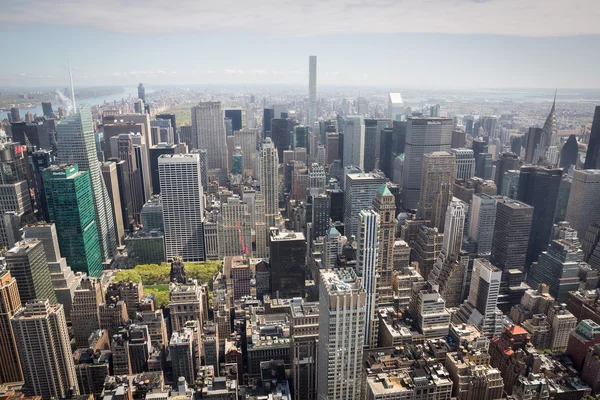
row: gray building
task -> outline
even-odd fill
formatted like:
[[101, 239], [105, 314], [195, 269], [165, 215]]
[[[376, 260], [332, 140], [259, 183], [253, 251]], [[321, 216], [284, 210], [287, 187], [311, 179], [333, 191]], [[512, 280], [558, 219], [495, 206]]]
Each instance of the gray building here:
[[491, 250], [491, 262], [503, 271], [515, 268], [524, 271], [526, 266], [526, 257], [533, 214], [533, 207], [519, 201], [506, 198], [497, 202], [496, 207], [496, 218], [494, 228], [494, 233]]
[[357, 235], [359, 227], [359, 212], [364, 209], [371, 209], [373, 199], [378, 189], [381, 185], [386, 183], [386, 177], [382, 174], [375, 171], [370, 173], [347, 173], [345, 177], [344, 196], [344, 232], [346, 236]]

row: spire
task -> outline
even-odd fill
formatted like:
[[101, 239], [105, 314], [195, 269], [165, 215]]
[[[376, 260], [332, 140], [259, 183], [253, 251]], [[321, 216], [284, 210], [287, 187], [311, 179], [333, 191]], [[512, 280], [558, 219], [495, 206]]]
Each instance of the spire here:
[[73, 113], [76, 113], [77, 111], [75, 100], [74, 87], [72, 75], [72, 71], [69, 58], [68, 55], [68, 50], [67, 53], [67, 60], [69, 72], [70, 85], [71, 95], [72, 106], [73, 108]]

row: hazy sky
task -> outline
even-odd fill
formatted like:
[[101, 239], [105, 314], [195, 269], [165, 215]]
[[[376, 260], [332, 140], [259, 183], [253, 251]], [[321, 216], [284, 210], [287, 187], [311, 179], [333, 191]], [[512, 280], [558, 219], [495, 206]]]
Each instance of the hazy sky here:
[[600, 88], [600, 0], [226, 0], [94, 0], [3, 0], [0, 24], [3, 57], [0, 63], [0, 86], [64, 86], [68, 83], [65, 55], [68, 48], [76, 85], [134, 85], [138, 82], [154, 84], [254, 83], [307, 83], [308, 55], [318, 55], [318, 84], [381, 85], [392, 87], [452, 88], [522, 87]]

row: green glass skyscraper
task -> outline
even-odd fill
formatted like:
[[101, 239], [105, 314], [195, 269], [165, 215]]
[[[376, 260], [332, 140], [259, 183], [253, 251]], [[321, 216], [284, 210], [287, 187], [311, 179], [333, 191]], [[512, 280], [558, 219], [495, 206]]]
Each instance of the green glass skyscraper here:
[[43, 179], [48, 205], [50, 220], [56, 224], [61, 252], [73, 270], [87, 273], [91, 277], [99, 277], [103, 272], [101, 251], [95, 217], [94, 200], [88, 171], [79, 171], [78, 165], [62, 165], [60, 166], [53, 166], [43, 171]]

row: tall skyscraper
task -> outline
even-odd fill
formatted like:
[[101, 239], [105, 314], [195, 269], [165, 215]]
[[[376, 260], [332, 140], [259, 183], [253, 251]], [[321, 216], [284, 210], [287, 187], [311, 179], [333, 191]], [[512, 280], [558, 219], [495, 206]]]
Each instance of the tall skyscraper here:
[[359, 220], [358, 213], [363, 209], [371, 209], [373, 199], [377, 191], [386, 180], [385, 176], [380, 173], [373, 172], [371, 173], [349, 173], [345, 175], [344, 200], [344, 234], [348, 237], [358, 234], [359, 224]]
[[324, 267], [327, 269], [334, 268], [336, 265], [338, 256], [341, 252], [342, 244], [341, 240], [341, 236], [339, 232], [335, 227], [331, 226], [328, 230], [327, 234], [324, 239], [323, 248], [323, 255], [322, 259]]
[[454, 122], [452, 118], [424, 118], [408, 117], [405, 146], [405, 159], [403, 171], [402, 187], [402, 204], [405, 209], [413, 209], [417, 208], [420, 197], [423, 158], [424, 154], [439, 151], [449, 151], [451, 147], [452, 133]]
[[557, 129], [557, 124], [555, 112], [556, 94], [549, 114], [543, 125], [539, 144], [538, 145], [534, 152], [534, 159], [533, 163], [538, 164], [540, 160], [545, 160], [555, 167], [557, 159], [550, 154], [552, 145], [553, 146], [556, 139]]
[[504, 174], [511, 170], [518, 170], [520, 162], [519, 158], [516, 153], [509, 152], [505, 152], [500, 155], [497, 161], [496, 166], [496, 171], [495, 180], [496, 186], [500, 191], [503, 186], [503, 182]]
[[145, 102], [146, 101], [145, 90], [143, 83], [139, 83], [138, 88], [138, 98]]
[[584, 165], [584, 169], [600, 169], [600, 106], [596, 106], [594, 115], [588, 147], [586, 155], [586, 159]]
[[79, 111], [60, 121], [57, 126], [57, 139], [60, 143], [57, 160], [58, 164], [77, 164], [80, 171], [89, 173], [95, 214], [96, 228], [98, 232], [102, 261], [106, 262], [112, 258], [116, 250], [116, 238], [114, 222], [110, 200], [101, 175], [100, 166], [96, 153], [95, 137], [91, 111], [89, 105], [84, 105]]
[[328, 195], [324, 194], [320, 194], [312, 197], [312, 215], [313, 233], [313, 237], [316, 238], [322, 236], [326, 236], [328, 230], [330, 225], [331, 217], [331, 199]]
[[268, 137], [271, 137], [271, 122], [274, 117], [275, 119], [274, 113], [274, 109], [272, 108], [264, 108], [263, 112], [262, 127], [262, 139], [264, 139]]
[[475, 173], [475, 162], [474, 153], [472, 149], [462, 148], [453, 148], [449, 151], [456, 157], [456, 168], [455, 179], [465, 180], [473, 177]]
[[172, 260], [179, 255], [185, 261], [201, 261], [205, 260], [203, 229], [204, 201], [201, 181], [200, 158], [198, 153], [191, 153], [187, 154], [162, 155], [158, 161], [163, 211], [167, 259]]
[[389, 93], [388, 104], [387, 117], [395, 121], [400, 120], [403, 115], [405, 114], [405, 110], [403, 101], [400, 93]]
[[278, 172], [279, 160], [277, 151], [271, 139], [267, 138], [263, 143], [259, 156], [259, 175], [260, 193], [264, 194], [265, 204], [265, 221], [267, 225], [267, 229], [275, 225], [275, 222], [279, 214], [279, 177]]
[[474, 260], [469, 296], [467, 301], [461, 305], [460, 309], [455, 315], [455, 320], [461, 323], [469, 323], [475, 325], [483, 334], [489, 338], [499, 335], [503, 328], [503, 314], [497, 307], [502, 271], [496, 267], [487, 260], [479, 258]]
[[360, 116], [351, 115], [346, 118], [346, 125], [343, 133], [344, 137], [343, 148], [343, 167], [352, 166], [357, 167], [363, 170], [364, 166], [365, 134], [365, 125], [364, 118]]
[[192, 142], [193, 149], [201, 149], [208, 150], [207, 155], [207, 166], [208, 170], [215, 169], [227, 170], [227, 152], [225, 126], [224, 117], [220, 102], [209, 102], [201, 102], [192, 108], [192, 129], [193, 133]]
[[496, 216], [496, 203], [501, 197], [488, 195], [483, 193], [477, 193], [473, 195], [470, 208], [470, 214], [468, 230], [468, 236], [476, 245], [476, 251], [479, 256], [485, 258], [489, 257], [492, 246]]
[[315, 122], [317, 118], [317, 56], [309, 56], [309, 109], [307, 125], [311, 126]]
[[560, 157], [560, 169], [561, 167], [566, 174], [571, 166], [578, 166], [579, 152], [578, 142], [576, 136], [571, 134], [563, 146]]
[[269, 240], [271, 272], [271, 283], [273, 295], [281, 298], [302, 297], [304, 293], [306, 274], [306, 240], [304, 234], [300, 232], [280, 232], [276, 229], [271, 229]]
[[[94, 199], [89, 177], [89, 171], [79, 171], [77, 165], [51, 166], [43, 172], [44, 184], [49, 211], [50, 221], [55, 223], [58, 235], [61, 252], [74, 271], [84, 272], [93, 277], [99, 277], [103, 272], [100, 244], [94, 211]], [[116, 236], [112, 236], [113, 241]]]
[[532, 262], [536, 261], [542, 251], [546, 250], [549, 244], [553, 226], [557, 200], [562, 176], [562, 169], [558, 168], [547, 168], [539, 166], [523, 166], [520, 171], [519, 189], [518, 190], [517, 199], [533, 207], [533, 216], [526, 261], [526, 271]]
[[353, 400], [361, 397], [361, 382], [365, 321], [367, 317], [365, 308], [367, 295], [352, 269], [320, 270], [319, 334], [317, 387], [318, 391], [318, 398], [333, 400]]
[[[570, 223], [571, 227], [577, 231], [579, 238], [584, 238], [588, 228], [593, 222], [599, 222], [600, 210], [600, 169], [590, 169], [588, 170], [574, 170], [573, 175], [572, 184], [565, 219]], [[600, 117], [600, 107], [596, 109], [596, 115]], [[598, 121], [598, 126], [600, 126], [600, 121]]]
[[526, 258], [533, 215], [533, 207], [519, 201], [506, 198], [496, 203], [496, 218], [494, 228], [494, 233], [491, 250], [491, 262], [504, 272], [514, 268], [525, 271], [526, 263]]
[[17, 281], [21, 301], [25, 303], [37, 299], [47, 299], [53, 303], [57, 302], [47, 261], [42, 242], [36, 239], [26, 239], [18, 243], [6, 253], [6, 263], [8, 268]]
[[254, 170], [257, 151], [259, 134], [258, 129], [241, 129], [243, 130], [234, 131], [234, 145], [240, 147], [243, 155], [243, 166], [244, 174], [252, 175]]
[[115, 228], [117, 244], [120, 246], [123, 242], [125, 238], [125, 233], [123, 219], [123, 208], [121, 204], [121, 199], [119, 187], [119, 176], [117, 170], [117, 163], [113, 161], [109, 161], [101, 163], [101, 170], [102, 174], [111, 204], [113, 212], [113, 217]]
[[452, 197], [453, 184], [455, 179], [456, 159], [454, 155], [447, 151], [436, 151], [423, 155], [422, 171], [420, 189], [420, 197], [418, 215], [425, 220], [430, 220], [433, 226], [438, 228], [439, 232], [444, 232], [445, 214]]
[[395, 215], [396, 208], [394, 195], [390, 191], [387, 185], [384, 184], [379, 187], [373, 200], [373, 209], [379, 216], [379, 227], [377, 234], [379, 237], [379, 253], [377, 271], [379, 275], [378, 292], [378, 301], [377, 306], [390, 305], [394, 304], [393, 285], [393, 273], [394, 269], [393, 262], [393, 254], [397, 222]]
[[58, 398], [65, 398], [72, 394], [79, 393], [74, 363], [69, 342], [69, 336], [63, 306], [59, 304], [50, 304], [48, 300], [36, 300], [29, 303], [15, 315], [11, 321], [19, 351], [24, 378], [23, 392], [28, 396], [39, 396], [43, 399]]
[[2, 268], [0, 271], [0, 336], [3, 340], [0, 340], [0, 383], [18, 382], [23, 380], [20, 360], [16, 341], [11, 323], [13, 316], [19, 312], [22, 306], [16, 280], [7, 269]]
[[217, 218], [218, 243], [219, 249], [219, 258], [221, 259], [227, 256], [235, 256], [243, 254], [250, 256], [252, 252], [251, 241], [251, 216], [246, 203], [240, 200], [239, 196], [235, 195], [228, 198], [226, 202], [222, 203], [220, 212]]
[[74, 295], [71, 316], [74, 336], [77, 348], [87, 348], [89, 345], [88, 340], [92, 332], [100, 328], [99, 315], [99, 305], [104, 302], [103, 295], [103, 289], [100, 280], [86, 278], [82, 280]]
[[380, 251], [381, 250], [378, 232], [380, 228], [380, 218], [379, 214], [372, 210], [361, 210], [359, 213], [359, 227], [357, 239], [357, 275], [363, 286], [366, 292], [366, 313], [364, 335], [364, 345], [368, 347], [375, 347], [378, 342], [378, 324], [376, 312], [378, 305], [378, 300], [379, 296], [378, 292], [380, 276], [378, 272]]

